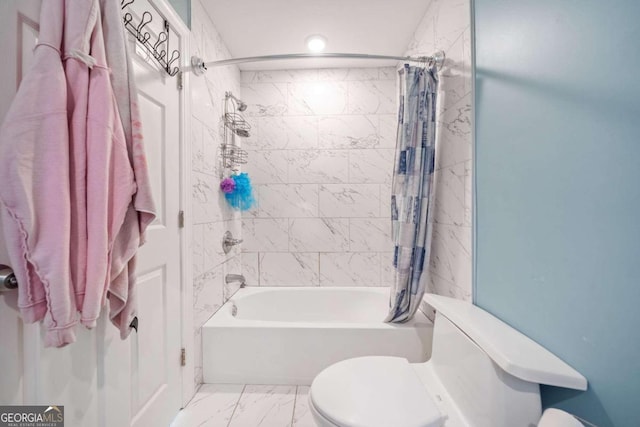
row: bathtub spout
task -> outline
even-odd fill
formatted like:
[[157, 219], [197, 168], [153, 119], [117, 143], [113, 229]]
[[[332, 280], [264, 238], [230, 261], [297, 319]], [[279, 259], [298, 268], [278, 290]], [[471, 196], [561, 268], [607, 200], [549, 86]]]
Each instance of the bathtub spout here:
[[243, 288], [246, 286], [246, 280], [244, 276], [240, 274], [227, 274], [225, 277], [225, 283], [227, 284], [235, 282], [241, 282], [240, 287]]

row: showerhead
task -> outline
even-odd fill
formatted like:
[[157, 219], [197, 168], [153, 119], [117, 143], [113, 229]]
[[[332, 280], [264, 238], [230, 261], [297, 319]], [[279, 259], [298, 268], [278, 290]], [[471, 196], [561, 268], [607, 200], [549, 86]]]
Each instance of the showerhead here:
[[236, 97], [230, 92], [225, 92], [226, 99], [231, 99], [234, 103], [238, 111], [242, 112], [246, 110], [248, 105]]

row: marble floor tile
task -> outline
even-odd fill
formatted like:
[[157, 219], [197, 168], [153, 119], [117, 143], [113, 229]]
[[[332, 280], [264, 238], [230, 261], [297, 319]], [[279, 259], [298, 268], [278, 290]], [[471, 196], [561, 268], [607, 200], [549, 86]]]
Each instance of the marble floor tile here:
[[312, 414], [309, 409], [308, 400], [309, 386], [298, 386], [297, 388], [292, 427], [316, 427]]
[[180, 411], [171, 426], [172, 427], [227, 427], [241, 396], [244, 386], [232, 384], [203, 384], [186, 408]]
[[291, 426], [296, 392], [296, 386], [251, 385], [247, 385], [239, 401], [228, 427], [287, 427]]
[[308, 400], [309, 386], [245, 385], [221, 384], [203, 384], [187, 407], [179, 413], [170, 427], [312, 427], [316, 427], [312, 414], [309, 409]]

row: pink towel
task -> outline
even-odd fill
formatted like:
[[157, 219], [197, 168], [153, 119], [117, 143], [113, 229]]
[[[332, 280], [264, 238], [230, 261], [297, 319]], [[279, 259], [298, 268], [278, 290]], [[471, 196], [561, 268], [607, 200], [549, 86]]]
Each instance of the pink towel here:
[[129, 207], [123, 224], [116, 237], [113, 247], [111, 261], [111, 282], [109, 286], [110, 319], [120, 330], [121, 338], [126, 338], [130, 332], [129, 324], [136, 313], [135, 270], [135, 254], [138, 247], [144, 243], [144, 234], [147, 227], [155, 218], [155, 206], [153, 200], [144, 147], [136, 87], [131, 59], [128, 53], [126, 31], [123, 27], [119, 0], [100, 0], [102, 14], [107, 61], [112, 71], [111, 80], [124, 131], [130, 163], [133, 170], [137, 187], [137, 191]]
[[2, 221], [11, 262], [19, 282], [19, 307], [24, 321], [30, 323], [44, 319], [46, 329], [45, 346], [62, 346], [75, 341], [74, 326], [77, 322], [76, 306], [71, 283], [70, 262], [70, 193], [69, 186], [70, 172], [69, 140], [67, 116], [67, 91], [64, 71], [60, 55], [65, 11], [64, 0], [48, 0], [42, 2], [39, 41], [34, 53], [33, 65], [23, 79], [17, 94], [0, 130], [0, 197]]
[[86, 284], [87, 222], [86, 186], [87, 164], [86, 142], [87, 138], [87, 119], [89, 95], [89, 70], [95, 63], [95, 59], [89, 56], [91, 31], [95, 26], [99, 12], [97, 2], [88, 1], [77, 4], [66, 0], [63, 59], [67, 85], [67, 111], [68, 117], [70, 161], [70, 198], [71, 216], [70, 253], [72, 282], [74, 287], [77, 307], [81, 308], [83, 304]]
[[89, 96], [87, 122], [87, 174], [86, 178], [87, 192], [87, 282], [80, 321], [87, 327], [94, 327], [105, 302], [111, 279], [112, 251], [117, 236], [125, 221], [125, 217], [136, 191], [135, 177], [130, 163], [126, 140], [111, 83], [110, 72], [107, 66], [101, 16], [99, 17], [91, 37], [91, 54], [97, 64], [90, 70]]

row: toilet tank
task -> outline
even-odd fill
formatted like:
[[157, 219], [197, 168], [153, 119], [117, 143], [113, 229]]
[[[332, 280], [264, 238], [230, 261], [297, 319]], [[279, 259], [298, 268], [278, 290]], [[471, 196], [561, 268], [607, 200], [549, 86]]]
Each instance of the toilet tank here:
[[484, 351], [443, 315], [437, 312], [435, 322], [432, 355], [430, 360], [431, 368], [436, 376], [440, 379], [450, 398], [454, 402], [461, 414], [471, 426], [506, 427], [535, 426], [541, 415], [539, 384], [523, 381], [507, 373], [494, 362]]
[[560, 359], [532, 340], [490, 314], [470, 303], [436, 295], [427, 295], [424, 300], [436, 310], [433, 337], [432, 357], [425, 365], [439, 380], [462, 417], [472, 426], [503, 427], [536, 426], [541, 414], [539, 383], [582, 390], [586, 390], [587, 382], [584, 377]]

